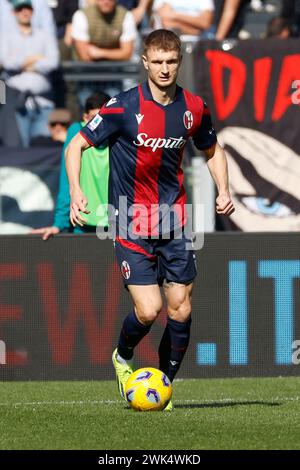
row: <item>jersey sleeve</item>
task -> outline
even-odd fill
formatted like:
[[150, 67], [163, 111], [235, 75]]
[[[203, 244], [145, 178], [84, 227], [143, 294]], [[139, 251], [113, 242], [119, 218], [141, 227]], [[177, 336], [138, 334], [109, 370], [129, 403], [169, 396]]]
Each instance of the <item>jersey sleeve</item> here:
[[203, 102], [203, 106], [202, 117], [201, 122], [195, 133], [193, 135], [193, 140], [195, 145], [197, 149], [201, 150], [205, 150], [213, 146], [217, 142], [217, 138], [215, 130], [212, 123], [211, 116], [207, 103]]
[[99, 111], [94, 118], [87, 123], [80, 133], [91, 146], [98, 147], [106, 141], [109, 141], [110, 138], [118, 133], [122, 127], [124, 116], [124, 109], [119, 98], [115, 97], [108, 101]]

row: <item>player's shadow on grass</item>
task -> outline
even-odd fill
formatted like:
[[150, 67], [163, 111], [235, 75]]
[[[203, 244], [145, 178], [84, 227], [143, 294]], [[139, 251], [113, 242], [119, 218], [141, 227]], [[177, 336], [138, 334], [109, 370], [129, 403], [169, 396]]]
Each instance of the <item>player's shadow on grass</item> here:
[[174, 408], [179, 409], [186, 409], [197, 408], [201, 409], [208, 408], [222, 408], [240, 406], [258, 405], [271, 407], [282, 406], [282, 403], [278, 403], [263, 401], [240, 401], [232, 402], [234, 401], [230, 402], [222, 402], [200, 403], [196, 403], [174, 404]]
[[[263, 401], [239, 401], [233, 402], [222, 402], [200, 403], [183, 403], [185, 404], [179, 403], [174, 402], [174, 409], [194, 409], [217, 408], [223, 408], [239, 406], [245, 406], [256, 405], [272, 407], [282, 406], [282, 403], [278, 403]], [[124, 409], [131, 410], [130, 406], [124, 406]]]

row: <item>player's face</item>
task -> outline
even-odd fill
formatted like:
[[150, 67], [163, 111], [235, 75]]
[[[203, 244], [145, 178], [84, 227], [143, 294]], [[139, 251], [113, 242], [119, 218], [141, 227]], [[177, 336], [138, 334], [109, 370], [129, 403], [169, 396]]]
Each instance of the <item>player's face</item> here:
[[176, 81], [179, 69], [181, 62], [181, 57], [177, 50], [166, 51], [159, 49], [149, 49], [146, 55], [143, 56], [143, 62], [145, 67], [148, 72], [148, 76], [151, 81], [157, 86], [161, 89], [168, 88], [173, 85]]

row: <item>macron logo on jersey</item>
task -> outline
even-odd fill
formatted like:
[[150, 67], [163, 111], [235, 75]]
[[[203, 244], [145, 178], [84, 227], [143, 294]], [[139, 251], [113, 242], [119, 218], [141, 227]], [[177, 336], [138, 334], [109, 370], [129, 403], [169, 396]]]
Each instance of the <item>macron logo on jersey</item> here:
[[139, 147], [141, 146], [148, 147], [152, 148], [153, 153], [154, 152], [159, 148], [181, 148], [185, 145], [186, 141], [183, 137], [177, 138], [170, 137], [166, 139], [164, 138], [149, 138], [147, 133], [141, 133], [137, 135], [137, 141], [133, 141], [133, 144]]
[[117, 101], [117, 99], [116, 98], [112, 98], [107, 102], [106, 107], [108, 107], [116, 103]]
[[139, 125], [141, 123], [144, 117], [144, 115], [140, 114], [135, 114], [136, 118], [136, 119]]

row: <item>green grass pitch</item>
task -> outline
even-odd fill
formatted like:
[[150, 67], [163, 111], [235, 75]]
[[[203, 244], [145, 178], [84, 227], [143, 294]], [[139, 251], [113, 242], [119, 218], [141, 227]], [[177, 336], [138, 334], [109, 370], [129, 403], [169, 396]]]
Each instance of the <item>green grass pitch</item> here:
[[0, 387], [0, 406], [1, 420], [0, 449], [95, 449], [99, 450], [126, 449], [148, 450], [152, 449], [167, 450], [180, 449], [300, 449], [300, 378], [257, 378], [253, 379], [207, 379], [175, 381], [173, 399], [175, 407], [174, 412], [136, 412], [128, 408], [118, 395], [115, 382], [102, 381], [80, 382], [1, 382]]

